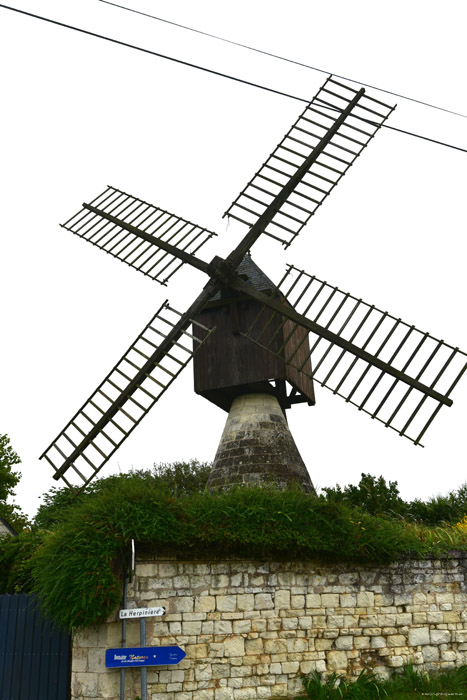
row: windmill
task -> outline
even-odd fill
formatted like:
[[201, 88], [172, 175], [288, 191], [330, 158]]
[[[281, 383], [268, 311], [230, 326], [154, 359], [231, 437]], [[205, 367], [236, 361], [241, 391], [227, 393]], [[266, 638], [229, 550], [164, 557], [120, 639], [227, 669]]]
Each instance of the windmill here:
[[395, 109], [344, 82], [330, 76], [258, 171], [230, 206], [225, 214], [247, 226], [249, 231], [225, 259], [216, 256], [208, 263], [195, 255], [214, 233], [111, 186], [81, 208], [63, 227], [163, 285], [186, 263], [207, 274], [208, 283], [184, 313], [174, 310], [166, 300], [124, 355], [42, 455], [55, 471], [54, 478], [73, 488], [86, 486], [167, 390], [192, 358], [194, 362], [195, 391], [230, 413], [208, 483], [214, 489], [235, 482], [254, 482], [269, 476], [281, 484], [296, 480], [307, 490], [314, 490], [284, 418], [285, 410], [300, 402], [315, 404], [315, 381], [418, 445], [443, 405], [452, 405], [450, 394], [467, 368], [466, 353], [290, 264], [278, 286], [272, 283], [249, 255], [253, 244], [264, 234], [287, 246], [291, 244]]

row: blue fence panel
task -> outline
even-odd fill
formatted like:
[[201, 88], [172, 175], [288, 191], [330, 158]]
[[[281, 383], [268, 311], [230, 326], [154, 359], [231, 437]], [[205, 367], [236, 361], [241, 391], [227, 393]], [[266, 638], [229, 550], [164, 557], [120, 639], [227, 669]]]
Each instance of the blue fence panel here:
[[0, 595], [0, 700], [69, 700], [70, 690], [71, 637], [68, 632], [60, 628], [42, 614], [37, 598], [33, 594], [8, 595]]

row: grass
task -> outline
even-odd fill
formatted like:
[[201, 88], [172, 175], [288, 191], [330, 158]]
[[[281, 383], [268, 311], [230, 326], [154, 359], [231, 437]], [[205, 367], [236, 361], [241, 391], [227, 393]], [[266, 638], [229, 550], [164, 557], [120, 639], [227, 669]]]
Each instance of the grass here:
[[462, 666], [453, 670], [428, 673], [418, 671], [411, 663], [403, 667], [401, 672], [394, 672], [390, 678], [383, 680], [370, 671], [363, 670], [357, 678], [351, 681], [345, 677], [333, 673], [324, 680], [317, 671], [302, 677], [305, 695], [295, 696], [294, 700], [373, 700], [397, 698], [397, 700], [419, 700], [423, 697], [427, 700], [443, 697], [467, 697], [467, 666]]

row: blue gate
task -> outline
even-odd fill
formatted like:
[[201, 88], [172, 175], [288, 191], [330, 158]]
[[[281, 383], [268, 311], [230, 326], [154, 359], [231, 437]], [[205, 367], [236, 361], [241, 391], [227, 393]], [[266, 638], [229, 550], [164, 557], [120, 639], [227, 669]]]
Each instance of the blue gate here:
[[42, 614], [36, 597], [30, 594], [10, 595], [0, 595], [0, 700], [68, 700], [70, 696], [70, 675], [71, 641], [70, 634], [55, 625]]

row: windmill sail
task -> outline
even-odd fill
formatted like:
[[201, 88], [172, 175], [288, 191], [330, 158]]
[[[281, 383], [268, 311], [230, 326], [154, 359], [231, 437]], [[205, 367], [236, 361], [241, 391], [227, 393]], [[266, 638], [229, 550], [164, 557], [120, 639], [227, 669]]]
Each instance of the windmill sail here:
[[305, 176], [289, 195], [265, 229], [266, 234], [288, 246], [292, 242], [380, 128], [394, 108], [330, 76], [280, 143], [224, 214], [251, 227], [311, 155], [315, 157]]
[[[164, 302], [155, 315], [101, 384], [42, 455], [56, 472], [54, 479], [62, 478], [67, 485], [73, 488], [77, 483], [82, 488], [93, 478], [178, 376], [191, 359], [196, 351], [210, 335], [212, 330], [194, 321], [186, 314], [181, 314]], [[201, 327], [203, 338], [196, 338], [186, 330], [191, 323]], [[168, 346], [163, 353], [159, 352], [163, 342]], [[170, 343], [166, 342], [169, 335]]]
[[[285, 304], [282, 324], [285, 329], [284, 347], [275, 349], [295, 369], [306, 374], [310, 361], [314, 380], [377, 420], [418, 444], [443, 405], [452, 405], [450, 394], [467, 368], [467, 355], [458, 349], [349, 294], [290, 265], [279, 287], [282, 299], [306, 319], [320, 325], [321, 331], [310, 333], [310, 350], [305, 361], [297, 362], [298, 343], [294, 355], [286, 354], [285, 347], [295, 334], [303, 339], [303, 328], [288, 318]], [[275, 338], [265, 340], [272, 317], [278, 313], [264, 304], [245, 336], [271, 351]], [[339, 338], [347, 342], [338, 345]], [[362, 349], [357, 355], [352, 349]]]
[[[147, 276], [165, 285], [172, 276], [183, 264], [180, 260], [130, 231], [83, 207], [80, 211], [61, 226]], [[126, 223], [155, 238], [177, 247], [183, 251], [197, 252], [209, 239], [217, 234], [170, 213], [144, 201], [112, 187], [108, 188], [91, 202], [93, 207]]]

